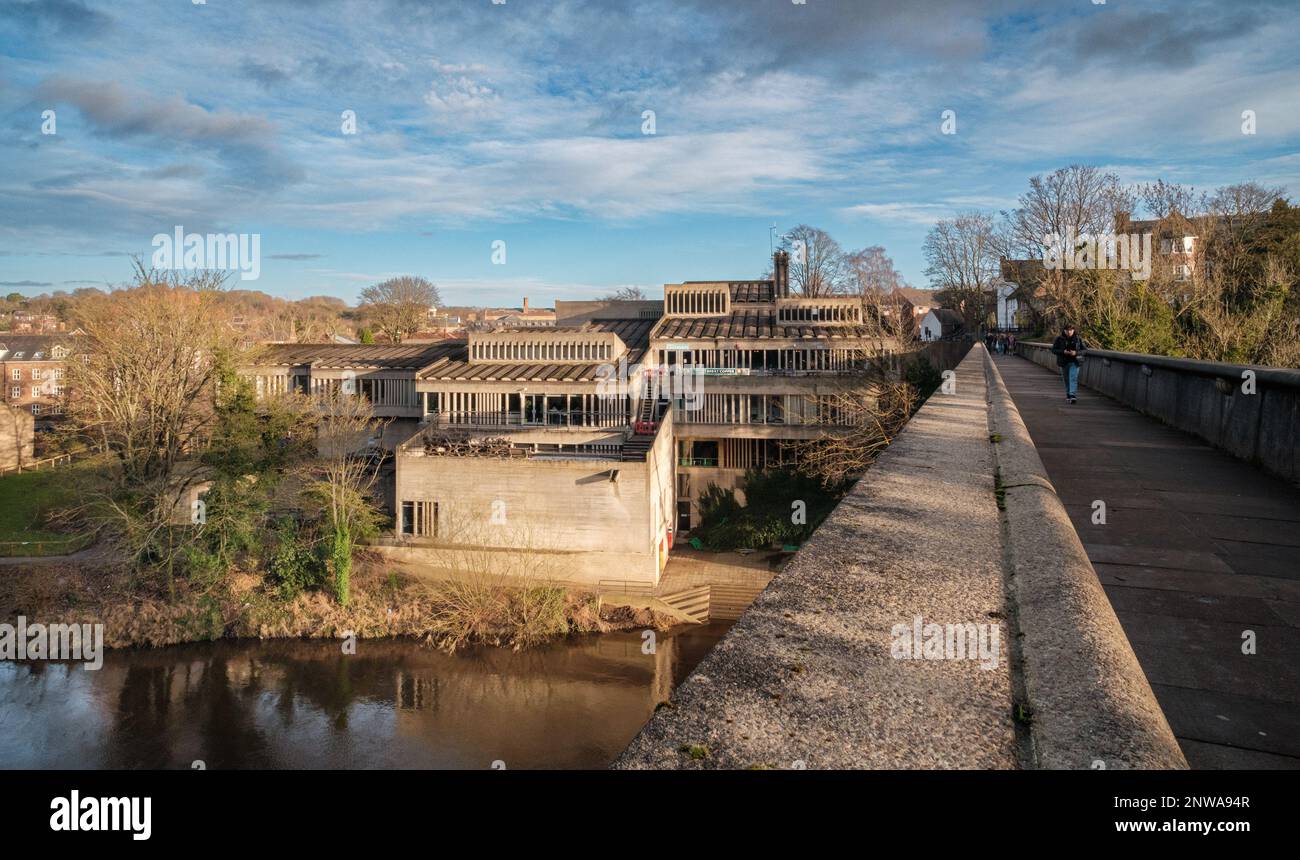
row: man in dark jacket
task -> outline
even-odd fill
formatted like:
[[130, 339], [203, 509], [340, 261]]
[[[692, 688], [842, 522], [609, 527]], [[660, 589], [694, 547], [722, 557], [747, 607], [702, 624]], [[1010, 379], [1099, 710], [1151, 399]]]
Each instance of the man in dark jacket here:
[[1067, 403], [1077, 403], [1077, 384], [1079, 369], [1086, 347], [1072, 324], [1066, 324], [1061, 333], [1053, 342], [1052, 351], [1057, 357], [1057, 362], [1066, 390]]

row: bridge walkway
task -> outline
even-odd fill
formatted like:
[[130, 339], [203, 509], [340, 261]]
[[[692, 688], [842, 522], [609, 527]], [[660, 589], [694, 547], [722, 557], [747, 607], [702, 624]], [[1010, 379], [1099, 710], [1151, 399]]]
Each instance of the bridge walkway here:
[[[1067, 404], [1060, 378], [1030, 361], [1014, 356], [995, 356], [997, 366], [1189, 764], [1195, 768], [1300, 768], [1300, 489], [1080, 385], [1078, 404]], [[1245, 631], [1253, 631], [1255, 654], [1242, 653]], [[1105, 502], [1105, 523], [1094, 523], [1096, 501]]]

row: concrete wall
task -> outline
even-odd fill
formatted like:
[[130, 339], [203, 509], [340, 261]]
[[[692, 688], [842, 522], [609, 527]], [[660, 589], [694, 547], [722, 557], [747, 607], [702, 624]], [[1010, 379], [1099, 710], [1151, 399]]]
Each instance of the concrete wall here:
[[[1011, 717], [1013, 697], [1009, 652], [988, 670], [973, 661], [894, 659], [892, 629], [923, 615], [926, 622], [996, 624], [1006, 611], [998, 512], [994, 499], [983, 368], [975, 355], [959, 369], [956, 394], [933, 396], [888, 450], [673, 695], [673, 707], [660, 708], [614, 766], [620, 768], [1015, 768], [1020, 760], [1016, 729]], [[696, 759], [681, 751], [684, 744], [706, 747], [708, 756]]]
[[[613, 766], [620, 768], [1092, 768], [1099, 759], [1109, 768], [1178, 768], [1187, 766], [1063, 509], [1044, 476], [1035, 450], [981, 345], [975, 345], [956, 368], [955, 391], [932, 395], [885, 453], [679, 688], [670, 707], [660, 708]], [[996, 662], [941, 655], [916, 659], [899, 650], [899, 630], [907, 635], [918, 617], [927, 625], [996, 628]], [[996, 480], [1005, 479], [1006, 516], [999, 510]], [[702, 758], [682, 751], [693, 746], [707, 750]]]
[[659, 300], [606, 300], [574, 301], [556, 300], [555, 305], [556, 325], [573, 325], [592, 320], [657, 318], [663, 312], [663, 302]]
[[[1190, 433], [1243, 460], [1251, 461], [1288, 481], [1300, 481], [1300, 370], [1238, 365], [1101, 350], [1088, 350], [1079, 374], [1081, 383], [1162, 422]], [[1053, 371], [1058, 370], [1049, 343], [1019, 342], [1017, 353]], [[1242, 387], [1253, 373], [1254, 393]]]
[[666, 558], [674, 508], [672, 435], [670, 426], [662, 426], [645, 462], [610, 459], [577, 459], [458, 457], [426, 456], [417, 445], [399, 451], [396, 459], [395, 500], [398, 513], [404, 500], [438, 503], [439, 536], [435, 539], [408, 537], [383, 542], [379, 550], [396, 561], [454, 570], [467, 564], [467, 551], [496, 554], [475, 556], [472, 563], [504, 575], [520, 574], [549, 579], [596, 584], [603, 579], [657, 584]]

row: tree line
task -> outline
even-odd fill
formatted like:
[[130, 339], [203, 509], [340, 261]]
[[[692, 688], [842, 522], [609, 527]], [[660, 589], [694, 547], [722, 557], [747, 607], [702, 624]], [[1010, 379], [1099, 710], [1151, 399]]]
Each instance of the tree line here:
[[[1021, 304], [1031, 307], [1032, 325], [1050, 331], [1067, 321], [1075, 323], [1086, 340], [1101, 348], [1231, 362], [1293, 367], [1300, 363], [1300, 210], [1290, 205], [1282, 189], [1248, 181], [1207, 190], [1161, 180], [1125, 186], [1116, 174], [1092, 166], [1074, 165], [1032, 177], [1013, 209], [998, 212], [966, 211], [936, 223], [923, 242], [927, 276], [944, 305], [960, 311], [973, 331], [987, 324], [1002, 280], [1001, 259], [1043, 261], [1052, 237], [1095, 237], [1128, 232], [1125, 225], [1140, 208], [1153, 221], [1153, 266], [1148, 278], [1117, 268], [1042, 269], [1022, 283]], [[1184, 254], [1183, 236], [1197, 237]]]

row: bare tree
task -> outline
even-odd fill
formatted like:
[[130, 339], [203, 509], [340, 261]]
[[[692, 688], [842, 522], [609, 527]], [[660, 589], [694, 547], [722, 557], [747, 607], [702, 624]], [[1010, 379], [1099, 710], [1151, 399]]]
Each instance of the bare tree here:
[[415, 276], [400, 276], [371, 286], [362, 291], [360, 310], [372, 321], [377, 329], [395, 343], [399, 343], [405, 338], [419, 331], [425, 325], [430, 309], [443, 305], [437, 286], [425, 279]]
[[895, 289], [908, 286], [906, 281], [894, 266], [894, 262], [882, 246], [871, 246], [849, 254], [847, 258], [847, 265], [851, 275], [851, 291], [867, 298], [883, 299], [893, 293]]
[[1030, 189], [1018, 198], [1019, 207], [1005, 215], [1008, 228], [1008, 236], [1017, 251], [1029, 257], [1040, 257], [1047, 237], [1105, 233], [1113, 229], [1115, 212], [1133, 210], [1135, 199], [1133, 192], [1123, 187], [1116, 175], [1091, 166], [1071, 165], [1044, 176], [1035, 176], [1030, 179]]
[[1267, 212], [1277, 200], [1287, 200], [1285, 189], [1279, 186], [1266, 187], [1252, 181], [1219, 187], [1208, 199], [1206, 208], [1209, 213], [1221, 219], [1235, 222], [1245, 217], [1257, 215]]
[[1162, 178], [1153, 183], [1149, 183], [1139, 186], [1136, 193], [1141, 199], [1147, 212], [1154, 218], [1163, 220], [1175, 214], [1187, 217], [1192, 217], [1201, 213], [1206, 207], [1206, 197], [1203, 192], [1198, 194], [1193, 187], [1174, 183], [1167, 183]]
[[216, 383], [223, 365], [234, 361], [239, 350], [237, 335], [226, 323], [218, 292], [226, 280], [222, 273], [199, 272], [186, 275], [148, 270], [137, 260], [135, 286], [83, 301], [77, 309], [76, 324], [85, 332], [67, 365], [68, 415], [82, 436], [97, 442], [112, 461], [112, 487], [93, 496], [98, 520], [131, 558], [147, 558], [171, 569], [171, 554], [177, 549], [170, 534], [180, 504], [201, 478], [202, 468], [194, 454], [205, 445], [213, 425]]
[[369, 400], [341, 387], [317, 395], [316, 404], [320, 418], [316, 442], [317, 454], [301, 467], [306, 497], [319, 505], [326, 530], [328, 546], [328, 565], [337, 599], [345, 605], [349, 602], [352, 558], [355, 542], [377, 530], [379, 516], [372, 497], [382, 462], [382, 450], [375, 443], [389, 420], [374, 418]]
[[838, 242], [826, 232], [817, 228], [800, 224], [784, 235], [781, 247], [791, 253], [790, 271], [791, 281], [802, 295], [812, 297], [842, 293], [849, 289], [852, 283], [846, 256]]
[[898, 371], [882, 361], [871, 361], [864, 373], [828, 396], [824, 409], [840, 426], [823, 430], [817, 438], [794, 444], [799, 470], [820, 480], [827, 486], [833, 486], [861, 476], [896, 437], [915, 410], [920, 395], [911, 384], [898, 378]]
[[599, 301], [642, 301], [647, 300], [647, 296], [641, 288], [637, 286], [626, 286], [602, 297]]
[[983, 323], [995, 298], [994, 288], [1001, 281], [998, 247], [992, 215], [971, 211], [959, 214], [953, 219], [940, 221], [928, 233], [923, 245], [923, 253], [927, 261], [926, 273], [936, 291], [936, 296], [944, 305], [961, 313], [968, 327], [973, 329]]

